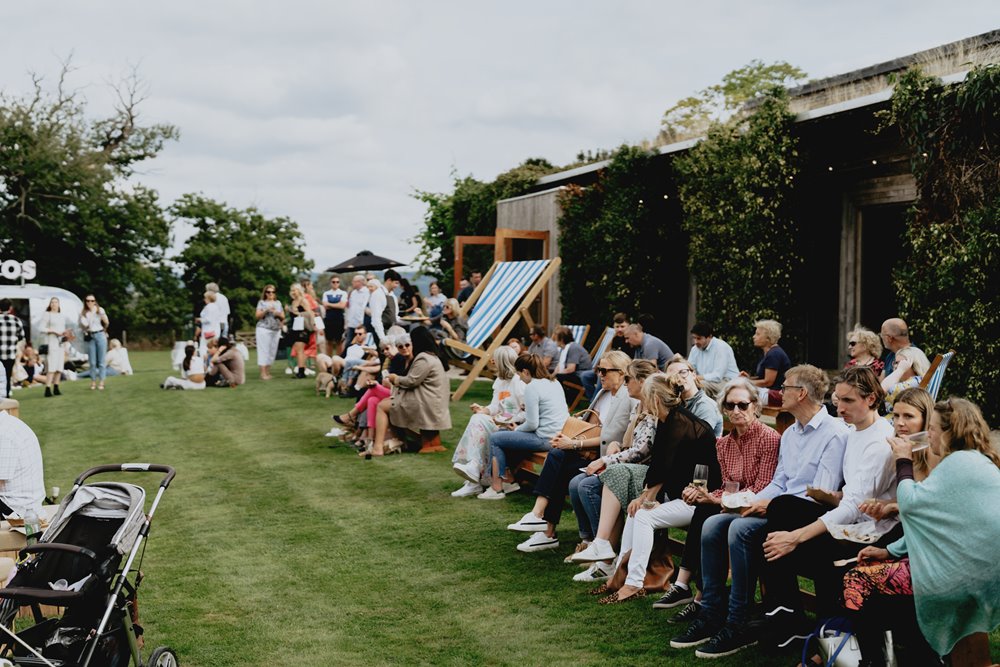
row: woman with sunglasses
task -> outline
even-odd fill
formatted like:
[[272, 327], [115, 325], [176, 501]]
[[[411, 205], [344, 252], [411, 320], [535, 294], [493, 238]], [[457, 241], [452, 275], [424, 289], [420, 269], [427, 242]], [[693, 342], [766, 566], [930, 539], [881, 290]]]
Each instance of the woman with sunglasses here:
[[92, 293], [85, 296], [85, 304], [80, 316], [80, 322], [87, 345], [91, 380], [90, 390], [98, 389], [104, 391], [106, 374], [105, 361], [105, 356], [107, 349], [107, 338], [106, 331], [109, 325], [109, 321], [105, 310], [97, 304], [96, 298]]
[[883, 371], [884, 363], [880, 358], [883, 350], [880, 336], [874, 332], [856, 323], [854, 328], [847, 336], [848, 353], [851, 358], [846, 364], [845, 368], [856, 366], [869, 366], [878, 376]]
[[[625, 380], [630, 360], [622, 351], [609, 351], [602, 356], [595, 369], [600, 377], [602, 387], [591, 404], [588, 421], [597, 427], [576, 438], [570, 438], [560, 432], [550, 439], [550, 449], [534, 489], [536, 496], [534, 507], [518, 521], [507, 526], [508, 530], [533, 533], [529, 538], [517, 546], [519, 551], [529, 552], [559, 547], [556, 532], [571, 480], [577, 476], [581, 468], [597, 457], [606, 453], [606, 443], [623, 440], [634, 400], [630, 397]], [[582, 531], [584, 537], [591, 531]]]
[[270, 369], [275, 359], [281, 334], [281, 328], [285, 316], [283, 308], [276, 295], [276, 288], [273, 284], [269, 284], [264, 287], [256, 308], [255, 316], [257, 323], [255, 328], [257, 349], [257, 361], [260, 371], [260, 380], [272, 380]]
[[[692, 602], [669, 621], [677, 623], [693, 620], [698, 614], [698, 605], [692, 603], [701, 599], [700, 567], [702, 526], [708, 518], [722, 511], [722, 493], [727, 486], [735, 486], [738, 491], [760, 492], [770, 483], [777, 465], [780, 437], [777, 431], [760, 421], [761, 407], [758, 389], [747, 378], [737, 378], [726, 383], [719, 397], [719, 406], [732, 425], [732, 431], [717, 440], [716, 451], [722, 475], [722, 486], [712, 491], [693, 486], [685, 487], [681, 497], [685, 502], [696, 507], [688, 529], [683, 554], [676, 582], [653, 606], [657, 608], [670, 608]], [[689, 584], [694, 576], [699, 589], [697, 596], [692, 595]]]
[[684, 400], [684, 407], [711, 426], [717, 439], [722, 435], [723, 425], [723, 419], [715, 400], [710, 399], [701, 387], [701, 382], [694, 367], [682, 355], [676, 355], [667, 364], [665, 371], [668, 376], [676, 375], [684, 389], [682, 396]]

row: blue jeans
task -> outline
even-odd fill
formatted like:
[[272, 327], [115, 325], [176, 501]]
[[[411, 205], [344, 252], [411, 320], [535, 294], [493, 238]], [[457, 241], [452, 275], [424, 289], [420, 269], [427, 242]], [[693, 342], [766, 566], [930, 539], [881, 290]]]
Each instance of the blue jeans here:
[[[548, 440], [540, 437], [535, 432], [523, 431], [510, 431], [502, 430], [490, 434], [489, 439], [491, 460], [496, 459], [499, 473], [502, 477], [507, 467], [513, 471], [517, 464], [531, 452], [548, 451], [551, 447]], [[512, 465], [507, 459], [509, 453], [514, 461]]]
[[593, 400], [597, 390], [598, 382], [596, 371], [592, 370], [585, 370], [578, 373], [581, 385], [584, 389], [584, 394], [588, 402]]
[[591, 540], [595, 538], [599, 524], [603, 485], [598, 476], [579, 473], [569, 483], [569, 493], [572, 505], [578, 521], [579, 534], [582, 540]]
[[[702, 565], [703, 589], [702, 608], [713, 620], [741, 627], [746, 625], [756, 586], [757, 573], [762, 557], [762, 545], [766, 535], [767, 520], [759, 517], [742, 517], [738, 514], [725, 513], [709, 517], [702, 527]], [[728, 602], [728, 617], [726, 609], [726, 587], [727, 573], [732, 568], [732, 586]]]
[[87, 342], [88, 350], [89, 363], [91, 371], [91, 377], [103, 383], [106, 375], [105, 362], [105, 356], [107, 348], [107, 335], [104, 331], [91, 334], [91, 340]]

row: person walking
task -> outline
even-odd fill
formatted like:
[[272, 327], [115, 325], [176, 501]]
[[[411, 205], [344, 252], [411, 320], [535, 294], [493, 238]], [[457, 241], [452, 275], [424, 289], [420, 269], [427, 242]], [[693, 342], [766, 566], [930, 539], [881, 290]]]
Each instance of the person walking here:
[[46, 381], [45, 397], [61, 395], [59, 385], [65, 361], [65, 357], [62, 345], [62, 337], [67, 330], [65, 318], [61, 311], [59, 299], [53, 296], [41, 319], [40, 332], [45, 334], [47, 349], [45, 367], [47, 376]]
[[99, 306], [93, 294], [88, 294], [85, 298], [85, 304], [80, 316], [80, 322], [87, 345], [90, 370], [91, 384], [90, 389], [104, 390], [106, 373], [105, 358], [107, 347], [107, 336], [106, 331], [109, 325], [109, 321], [105, 310]]
[[0, 299], [0, 361], [4, 369], [7, 380], [5, 393], [0, 397], [9, 397], [13, 378], [13, 371], [17, 355], [17, 343], [25, 338], [23, 323], [12, 311], [10, 299]]

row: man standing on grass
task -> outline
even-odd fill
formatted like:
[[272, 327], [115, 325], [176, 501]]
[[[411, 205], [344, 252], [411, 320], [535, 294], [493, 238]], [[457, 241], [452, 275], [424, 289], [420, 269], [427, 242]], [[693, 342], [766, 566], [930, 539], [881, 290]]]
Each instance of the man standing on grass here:
[[6, 390], [0, 397], [9, 397], [13, 374], [13, 368], [17, 354], [17, 343], [25, 338], [24, 328], [21, 319], [11, 312], [12, 303], [10, 299], [0, 299], [0, 361], [6, 373]]
[[42, 456], [39, 441], [29, 426], [18, 418], [0, 411], [0, 513], [9, 514], [13, 511], [23, 516], [25, 511], [30, 508], [39, 513], [45, 496]]
[[365, 277], [361, 274], [357, 274], [352, 277], [351, 290], [348, 296], [348, 304], [344, 314], [345, 338], [346, 344], [349, 346], [354, 337], [354, 329], [364, 326], [365, 312], [368, 304], [370, 293], [366, 286]]

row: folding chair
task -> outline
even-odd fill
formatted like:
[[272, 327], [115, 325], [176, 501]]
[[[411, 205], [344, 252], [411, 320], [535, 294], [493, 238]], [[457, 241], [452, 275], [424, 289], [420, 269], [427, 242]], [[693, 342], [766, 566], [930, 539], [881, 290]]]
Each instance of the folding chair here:
[[[591, 351], [591, 355], [592, 365], [596, 365], [597, 362], [609, 348], [614, 337], [614, 328], [607, 327], [602, 337]], [[569, 388], [577, 391], [576, 395], [569, 405], [569, 411], [573, 412], [583, 397], [585, 391], [583, 387], [575, 383], [565, 381], [564, 385]]]
[[523, 320], [531, 327], [534, 323], [527, 310], [558, 271], [561, 261], [558, 257], [550, 260], [499, 262], [494, 264], [462, 308], [462, 316], [468, 316], [468, 328], [465, 342], [448, 339], [444, 340], [447, 346], [476, 359], [469, 365], [469, 373], [452, 396], [452, 400], [459, 400], [475, 380], [485, 369], [494, 351], [503, 344], [518, 322]]
[[919, 386], [927, 390], [933, 401], [936, 401], [941, 387], [946, 369], [949, 363], [956, 353], [955, 350], [949, 350], [945, 355], [937, 354], [934, 360], [930, 367], [921, 380]]
[[586, 338], [589, 332], [590, 325], [561, 325], [570, 329], [574, 340], [578, 345], [584, 346]]

